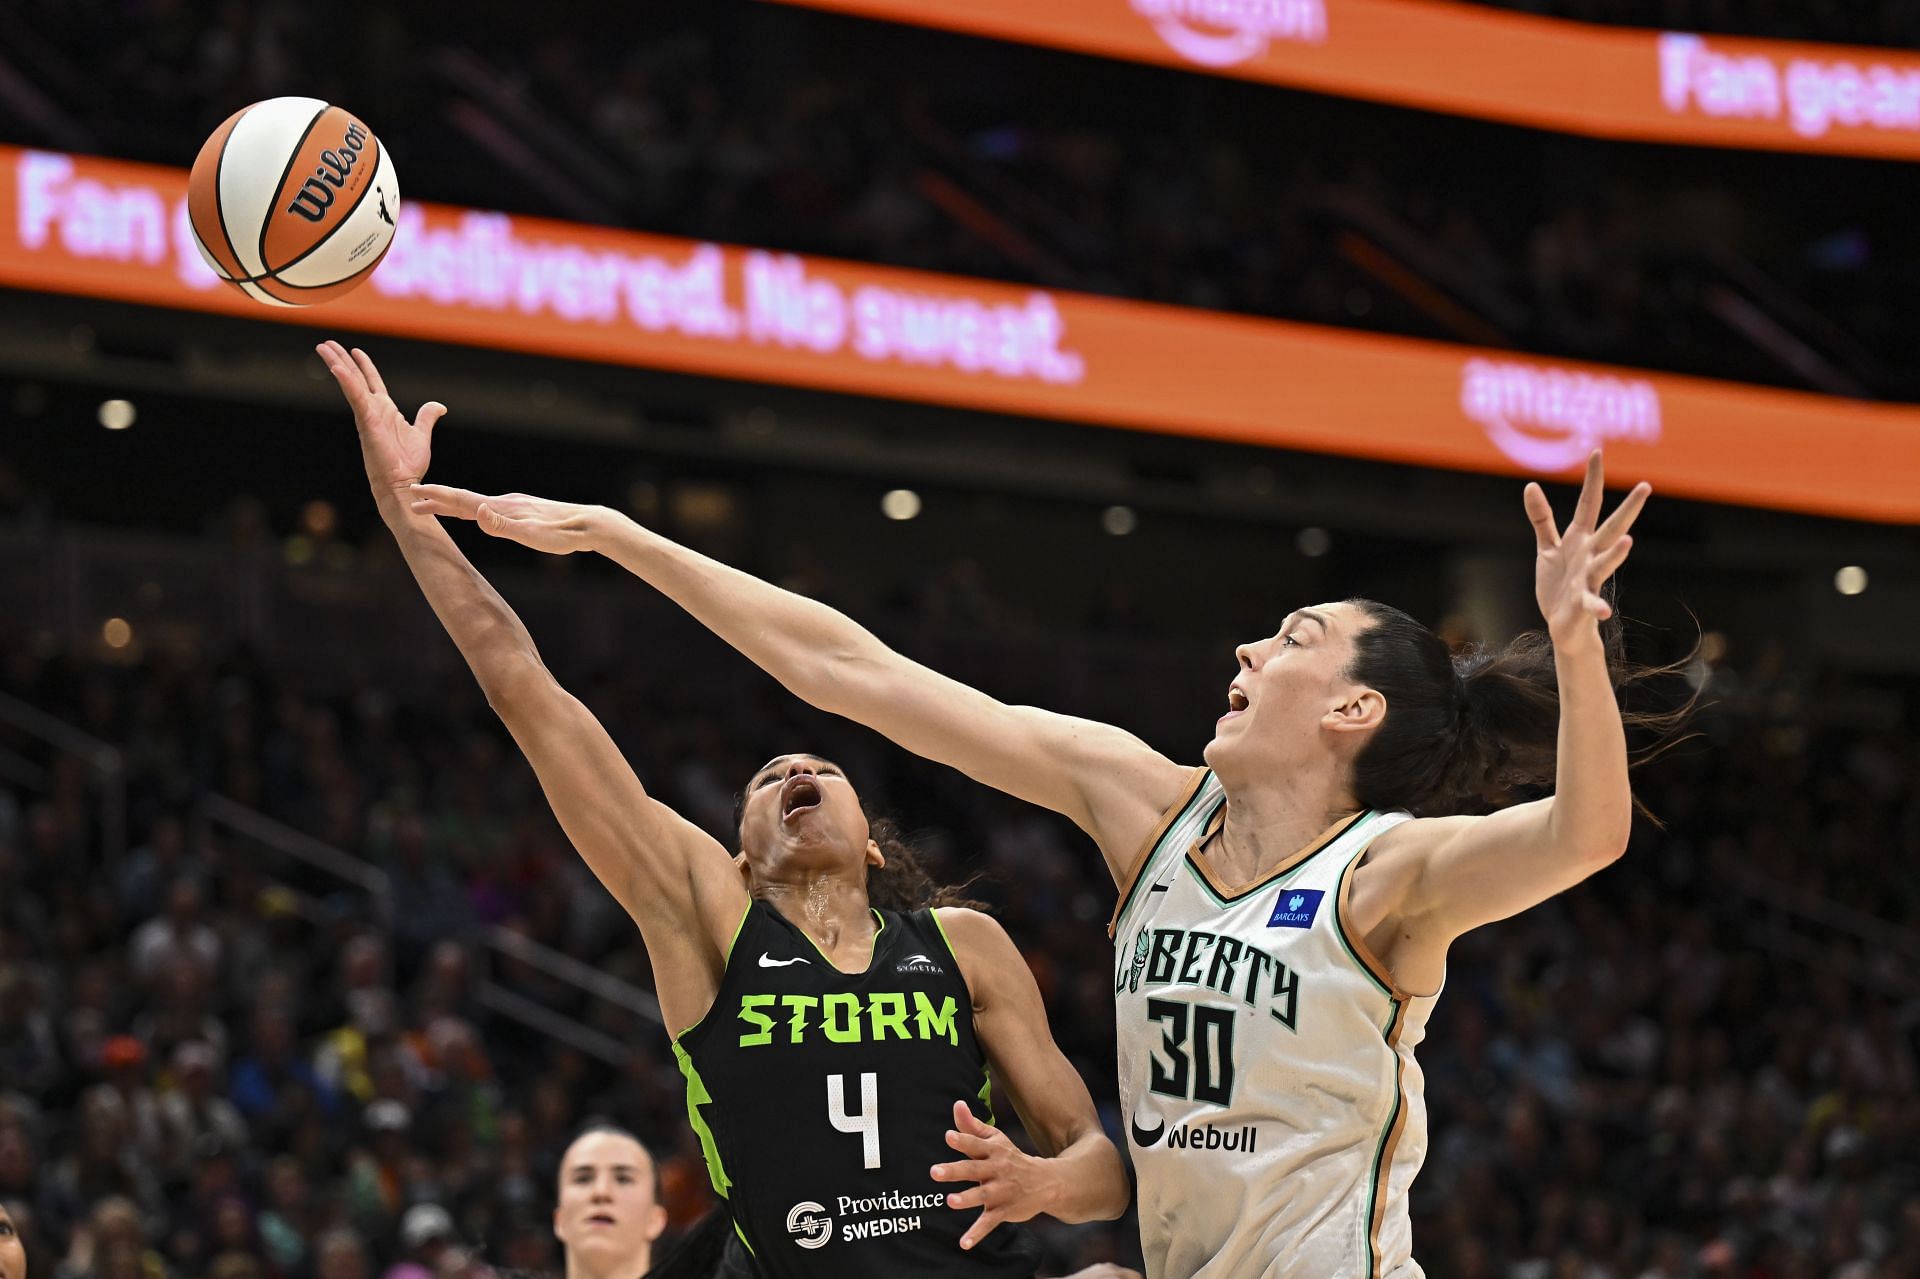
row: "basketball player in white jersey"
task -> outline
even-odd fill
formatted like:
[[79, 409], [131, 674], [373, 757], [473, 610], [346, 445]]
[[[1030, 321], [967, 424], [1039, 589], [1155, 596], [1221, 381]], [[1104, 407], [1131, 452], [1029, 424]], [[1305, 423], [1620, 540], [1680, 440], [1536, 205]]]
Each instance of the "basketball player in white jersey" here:
[[[1536, 596], [1547, 630], [1462, 658], [1411, 616], [1372, 601], [1350, 600], [1291, 611], [1273, 635], [1244, 645], [1203, 767], [1182, 767], [1117, 727], [1002, 703], [898, 655], [845, 616], [684, 549], [606, 509], [423, 487], [419, 509], [477, 520], [486, 531], [548, 552], [599, 550], [649, 582], [808, 702], [875, 728], [906, 748], [1071, 818], [1097, 842], [1121, 893], [1113, 922], [1120, 1081], [1138, 1173], [1141, 1234], [1150, 1279], [1406, 1279], [1423, 1274], [1412, 1254], [1407, 1193], [1428, 1147], [1421, 1072], [1414, 1055], [1444, 981], [1447, 950], [1456, 937], [1564, 892], [1624, 853], [1633, 813], [1624, 720], [1614, 692], [1623, 675], [1599, 627], [1612, 614], [1601, 590], [1632, 548], [1628, 532], [1651, 491], [1638, 485], [1603, 524], [1601, 462], [1593, 455], [1572, 521], [1561, 531], [1538, 484], [1526, 485], [1524, 504], [1537, 540]], [[1468, 816], [1529, 783], [1552, 783], [1553, 797]]]

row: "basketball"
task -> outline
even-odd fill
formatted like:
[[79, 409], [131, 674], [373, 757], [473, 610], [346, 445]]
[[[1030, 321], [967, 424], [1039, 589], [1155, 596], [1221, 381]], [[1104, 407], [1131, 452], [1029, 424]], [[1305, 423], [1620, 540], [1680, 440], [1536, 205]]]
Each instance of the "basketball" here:
[[392, 242], [401, 203], [393, 161], [366, 124], [342, 107], [306, 97], [280, 97], [249, 105], [224, 121], [201, 148], [190, 173], [188, 204], [192, 231], [200, 254], [220, 278], [254, 300], [276, 306], [306, 306], [340, 297], [355, 288], [373, 272]]

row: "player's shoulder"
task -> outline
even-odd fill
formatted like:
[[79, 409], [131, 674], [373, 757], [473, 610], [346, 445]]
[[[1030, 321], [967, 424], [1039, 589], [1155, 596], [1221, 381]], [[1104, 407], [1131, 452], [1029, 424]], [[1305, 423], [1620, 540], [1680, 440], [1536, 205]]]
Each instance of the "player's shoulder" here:
[[1010, 936], [997, 919], [981, 910], [970, 907], [942, 906], [931, 908], [929, 912], [958, 958], [964, 961], [966, 953], [1001, 952], [1017, 952]]

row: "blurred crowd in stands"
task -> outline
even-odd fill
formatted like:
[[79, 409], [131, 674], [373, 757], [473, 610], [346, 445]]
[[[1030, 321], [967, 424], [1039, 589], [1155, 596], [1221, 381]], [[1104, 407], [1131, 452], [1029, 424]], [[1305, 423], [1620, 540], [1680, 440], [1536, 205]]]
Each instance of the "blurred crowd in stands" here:
[[[347, 5], [351, 20], [284, 3], [199, 5], [180, 0], [29, 0], [0, 21], [19, 71], [57, 105], [58, 126], [0, 97], [0, 138], [184, 164], [220, 119], [259, 97], [305, 92], [349, 104], [387, 139], [408, 195], [1153, 300], [1886, 398], [1920, 398], [1912, 362], [1901, 358], [1920, 287], [1920, 261], [1905, 251], [1907, 208], [1879, 162], [1624, 147], [767, 5], [658, 6], [642, 39], [596, 39], [591, 11], [562, 27], [528, 9], [478, 5], [457, 28], [434, 25], [387, 6]], [[1583, 17], [1912, 44], [1916, 9], [1909, 4], [1748, 5], [1575, 0], [1530, 6]], [[354, 30], [353, 57], [336, 57], [335, 27]]]
[[[585, 871], [547, 813], [532, 776], [458, 664], [411, 684], [353, 676], [383, 640], [370, 631], [330, 669], [153, 634], [126, 649], [76, 649], [0, 616], [0, 689], [123, 752], [126, 851], [111, 850], [119, 822], [89, 761], [0, 721], [0, 1196], [23, 1225], [35, 1273], [71, 1279], [403, 1279], [557, 1267], [548, 1227], [558, 1152], [583, 1118], [606, 1115], [632, 1127], [657, 1150], [675, 1228], [694, 1220], [709, 1194], [671, 1055], [657, 1026], [493, 944], [501, 929], [644, 989], [650, 972], [633, 928]], [[1628, 858], [1567, 898], [1462, 941], [1423, 1057], [1433, 1126], [1432, 1153], [1414, 1194], [1418, 1250], [1434, 1279], [1888, 1279], [1920, 1273], [1920, 1006], [1912, 994], [1920, 889], [1904, 870], [1920, 847], [1920, 742], [1894, 718], [1847, 713], [1849, 692], [1738, 641], [1715, 671], [1701, 739], [1645, 769], [1639, 792], [1666, 826], [1642, 823]], [[771, 685], [653, 664], [638, 645], [616, 670], [556, 672], [602, 714], [651, 790], [726, 840], [736, 786], [771, 752], [804, 746], [842, 761], [873, 808], [904, 820], [941, 877], [976, 874], [1040, 979], [1060, 1044], [1085, 1075], [1116, 1138], [1107, 884], [1092, 849], [1071, 829], [795, 705]], [[275, 851], [210, 795], [298, 831], [386, 875], [384, 895]], [[1060, 1265], [1134, 1254], [1127, 1221], [1042, 1232]], [[1185, 740], [1206, 710], [1143, 699], [1128, 725], [1153, 740]], [[500, 991], [549, 1011], [619, 1052], [601, 1055], [501, 1013]], [[976, 642], [994, 626], [983, 608], [930, 630]], [[1035, 661], [1028, 678], [1072, 689], [1073, 677]], [[333, 574], [337, 588], [365, 584], [365, 569]]]

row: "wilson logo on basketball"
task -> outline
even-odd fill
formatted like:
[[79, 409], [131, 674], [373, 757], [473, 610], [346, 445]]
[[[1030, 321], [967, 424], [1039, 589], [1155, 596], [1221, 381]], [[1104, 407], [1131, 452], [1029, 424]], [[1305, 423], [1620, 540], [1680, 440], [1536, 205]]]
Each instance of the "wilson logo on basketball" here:
[[340, 145], [321, 152], [318, 166], [297, 191], [285, 211], [316, 223], [322, 220], [335, 201], [335, 192], [346, 188], [348, 179], [359, 160], [370, 136], [357, 121], [349, 121]]

